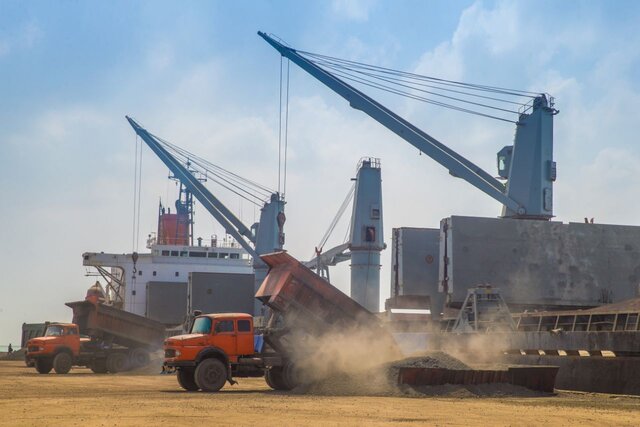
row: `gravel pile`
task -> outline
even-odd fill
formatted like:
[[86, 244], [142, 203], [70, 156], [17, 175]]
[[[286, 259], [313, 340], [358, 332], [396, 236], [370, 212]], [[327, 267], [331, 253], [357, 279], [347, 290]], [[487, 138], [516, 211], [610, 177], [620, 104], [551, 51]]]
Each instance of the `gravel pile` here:
[[446, 353], [440, 351], [436, 351], [423, 356], [408, 358], [391, 363], [389, 366], [394, 368], [407, 367], [430, 368], [442, 368], [458, 370], [472, 369], [470, 367], [458, 359]]
[[357, 373], [342, 373], [311, 384], [302, 385], [293, 390], [293, 394], [302, 394], [334, 396], [369, 396], [424, 397], [438, 396], [458, 398], [481, 397], [530, 396], [536, 396], [541, 394], [519, 386], [507, 384], [455, 385], [448, 384], [439, 386], [421, 386], [397, 385], [399, 371], [401, 367], [438, 368], [458, 370], [472, 369], [461, 361], [444, 352], [432, 352], [422, 356], [409, 358], [382, 365], [377, 368]]

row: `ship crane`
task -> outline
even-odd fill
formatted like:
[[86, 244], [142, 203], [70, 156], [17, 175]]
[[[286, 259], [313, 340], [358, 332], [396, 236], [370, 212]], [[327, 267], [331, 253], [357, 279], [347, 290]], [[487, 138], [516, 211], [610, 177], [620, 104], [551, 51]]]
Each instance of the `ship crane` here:
[[[285, 200], [278, 192], [271, 192], [261, 209], [259, 222], [248, 227], [238, 218], [197, 178], [189, 167], [194, 165], [196, 160], [188, 160], [194, 156], [152, 134], [127, 115], [127, 120], [137, 134], [161, 160], [184, 186], [220, 224], [247, 252], [252, 257], [255, 276], [255, 291], [259, 287], [267, 273], [267, 265], [261, 260], [260, 255], [281, 250], [284, 244], [284, 235], [283, 228], [285, 220], [284, 210]], [[258, 184], [226, 171], [226, 178], [222, 178], [221, 185], [237, 194], [242, 195], [230, 186], [240, 180], [251, 183], [264, 191], [271, 191]], [[255, 315], [261, 315], [261, 304], [256, 301]], [[190, 165], [185, 165], [176, 156], [184, 158]]]
[[[451, 81], [413, 74], [297, 50], [285, 45], [263, 32], [257, 33], [280, 53], [349, 102], [350, 106], [363, 112], [433, 159], [447, 169], [451, 175], [465, 180], [503, 205], [502, 216], [508, 218], [548, 220], [553, 217], [553, 183], [556, 178], [556, 164], [553, 160], [553, 116], [559, 112], [554, 107], [554, 99], [547, 94], [513, 90]], [[456, 110], [515, 123], [516, 129], [513, 145], [505, 147], [498, 152], [498, 173], [500, 178], [507, 180], [505, 184], [419, 128], [346, 82], [347, 80], [395, 94]], [[486, 107], [485, 101], [519, 104], [517, 112], [507, 108], [488, 106], [498, 111], [517, 114], [515, 121], [434, 100], [435, 96], [449, 101], [460, 101], [459, 94], [473, 97], [476, 101], [463, 101], [473, 106]], [[529, 101], [521, 103], [493, 97], [497, 94], [507, 96], [523, 97]], [[446, 84], [449, 95], [441, 93]], [[425, 98], [422, 93], [429, 93], [432, 98]]]
[[329, 267], [351, 259], [351, 255], [349, 251], [350, 242], [346, 241], [332, 248], [325, 250], [325, 246], [343, 215], [354, 197], [355, 185], [352, 185], [325, 233], [320, 241], [314, 249], [314, 254], [312, 259], [304, 263], [306, 267], [316, 270], [317, 274], [330, 281]]
[[[378, 158], [364, 157], [358, 163], [355, 182], [349, 191], [327, 231], [316, 248], [314, 258], [304, 264], [329, 280], [329, 267], [345, 261], [350, 260], [350, 296], [359, 303], [370, 311], [379, 312], [380, 284], [380, 252], [386, 248], [384, 241], [382, 202], [381, 173], [381, 164]], [[348, 206], [352, 198], [353, 203], [347, 242], [343, 243], [324, 252], [323, 249], [340, 218]]]

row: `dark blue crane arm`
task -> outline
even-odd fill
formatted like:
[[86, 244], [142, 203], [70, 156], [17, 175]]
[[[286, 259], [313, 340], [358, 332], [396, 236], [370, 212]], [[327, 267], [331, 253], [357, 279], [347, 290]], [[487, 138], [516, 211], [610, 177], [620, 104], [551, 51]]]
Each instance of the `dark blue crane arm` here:
[[126, 116], [127, 120], [137, 134], [151, 149], [181, 182], [212, 215], [237, 242], [252, 256], [254, 260], [260, 260], [259, 256], [252, 246], [247, 242], [243, 236], [247, 238], [251, 242], [255, 244], [255, 238], [250, 230], [221, 202], [191, 173], [157, 141], [155, 137], [131, 118]]
[[295, 50], [282, 44], [263, 32], [257, 33], [285, 57], [289, 59], [349, 102], [350, 106], [362, 111], [449, 170], [452, 175], [463, 179], [509, 208], [515, 212], [525, 213], [524, 208], [518, 203], [505, 194], [505, 187], [502, 183], [478, 166], [460, 155], [384, 106], [334, 75], [318, 66], [301, 55]]

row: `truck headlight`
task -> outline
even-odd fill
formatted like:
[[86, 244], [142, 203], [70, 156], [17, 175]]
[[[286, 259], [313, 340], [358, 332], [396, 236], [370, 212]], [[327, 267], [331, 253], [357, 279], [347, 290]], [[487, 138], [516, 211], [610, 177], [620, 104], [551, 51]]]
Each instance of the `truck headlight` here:
[[165, 349], [165, 358], [175, 358], [180, 356], [181, 354], [181, 352], [177, 349], [171, 348], [167, 348], [169, 349]]

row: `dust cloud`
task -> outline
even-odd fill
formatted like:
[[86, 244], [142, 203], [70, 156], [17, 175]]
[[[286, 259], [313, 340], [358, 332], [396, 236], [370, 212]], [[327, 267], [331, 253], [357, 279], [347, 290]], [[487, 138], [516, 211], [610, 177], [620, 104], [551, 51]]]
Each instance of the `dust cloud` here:
[[[425, 353], [409, 358], [404, 358], [390, 333], [379, 325], [359, 326], [340, 330], [334, 329], [321, 335], [304, 334], [293, 328], [289, 343], [289, 353], [295, 368], [296, 381], [300, 384], [292, 392], [299, 394], [337, 395], [424, 396], [434, 392], [433, 388], [418, 390], [408, 386], [398, 384], [399, 368], [406, 367], [469, 369], [463, 362], [445, 353], [437, 351]], [[440, 393], [449, 393], [451, 388], [441, 388]], [[460, 387], [453, 387], [456, 391]]]

